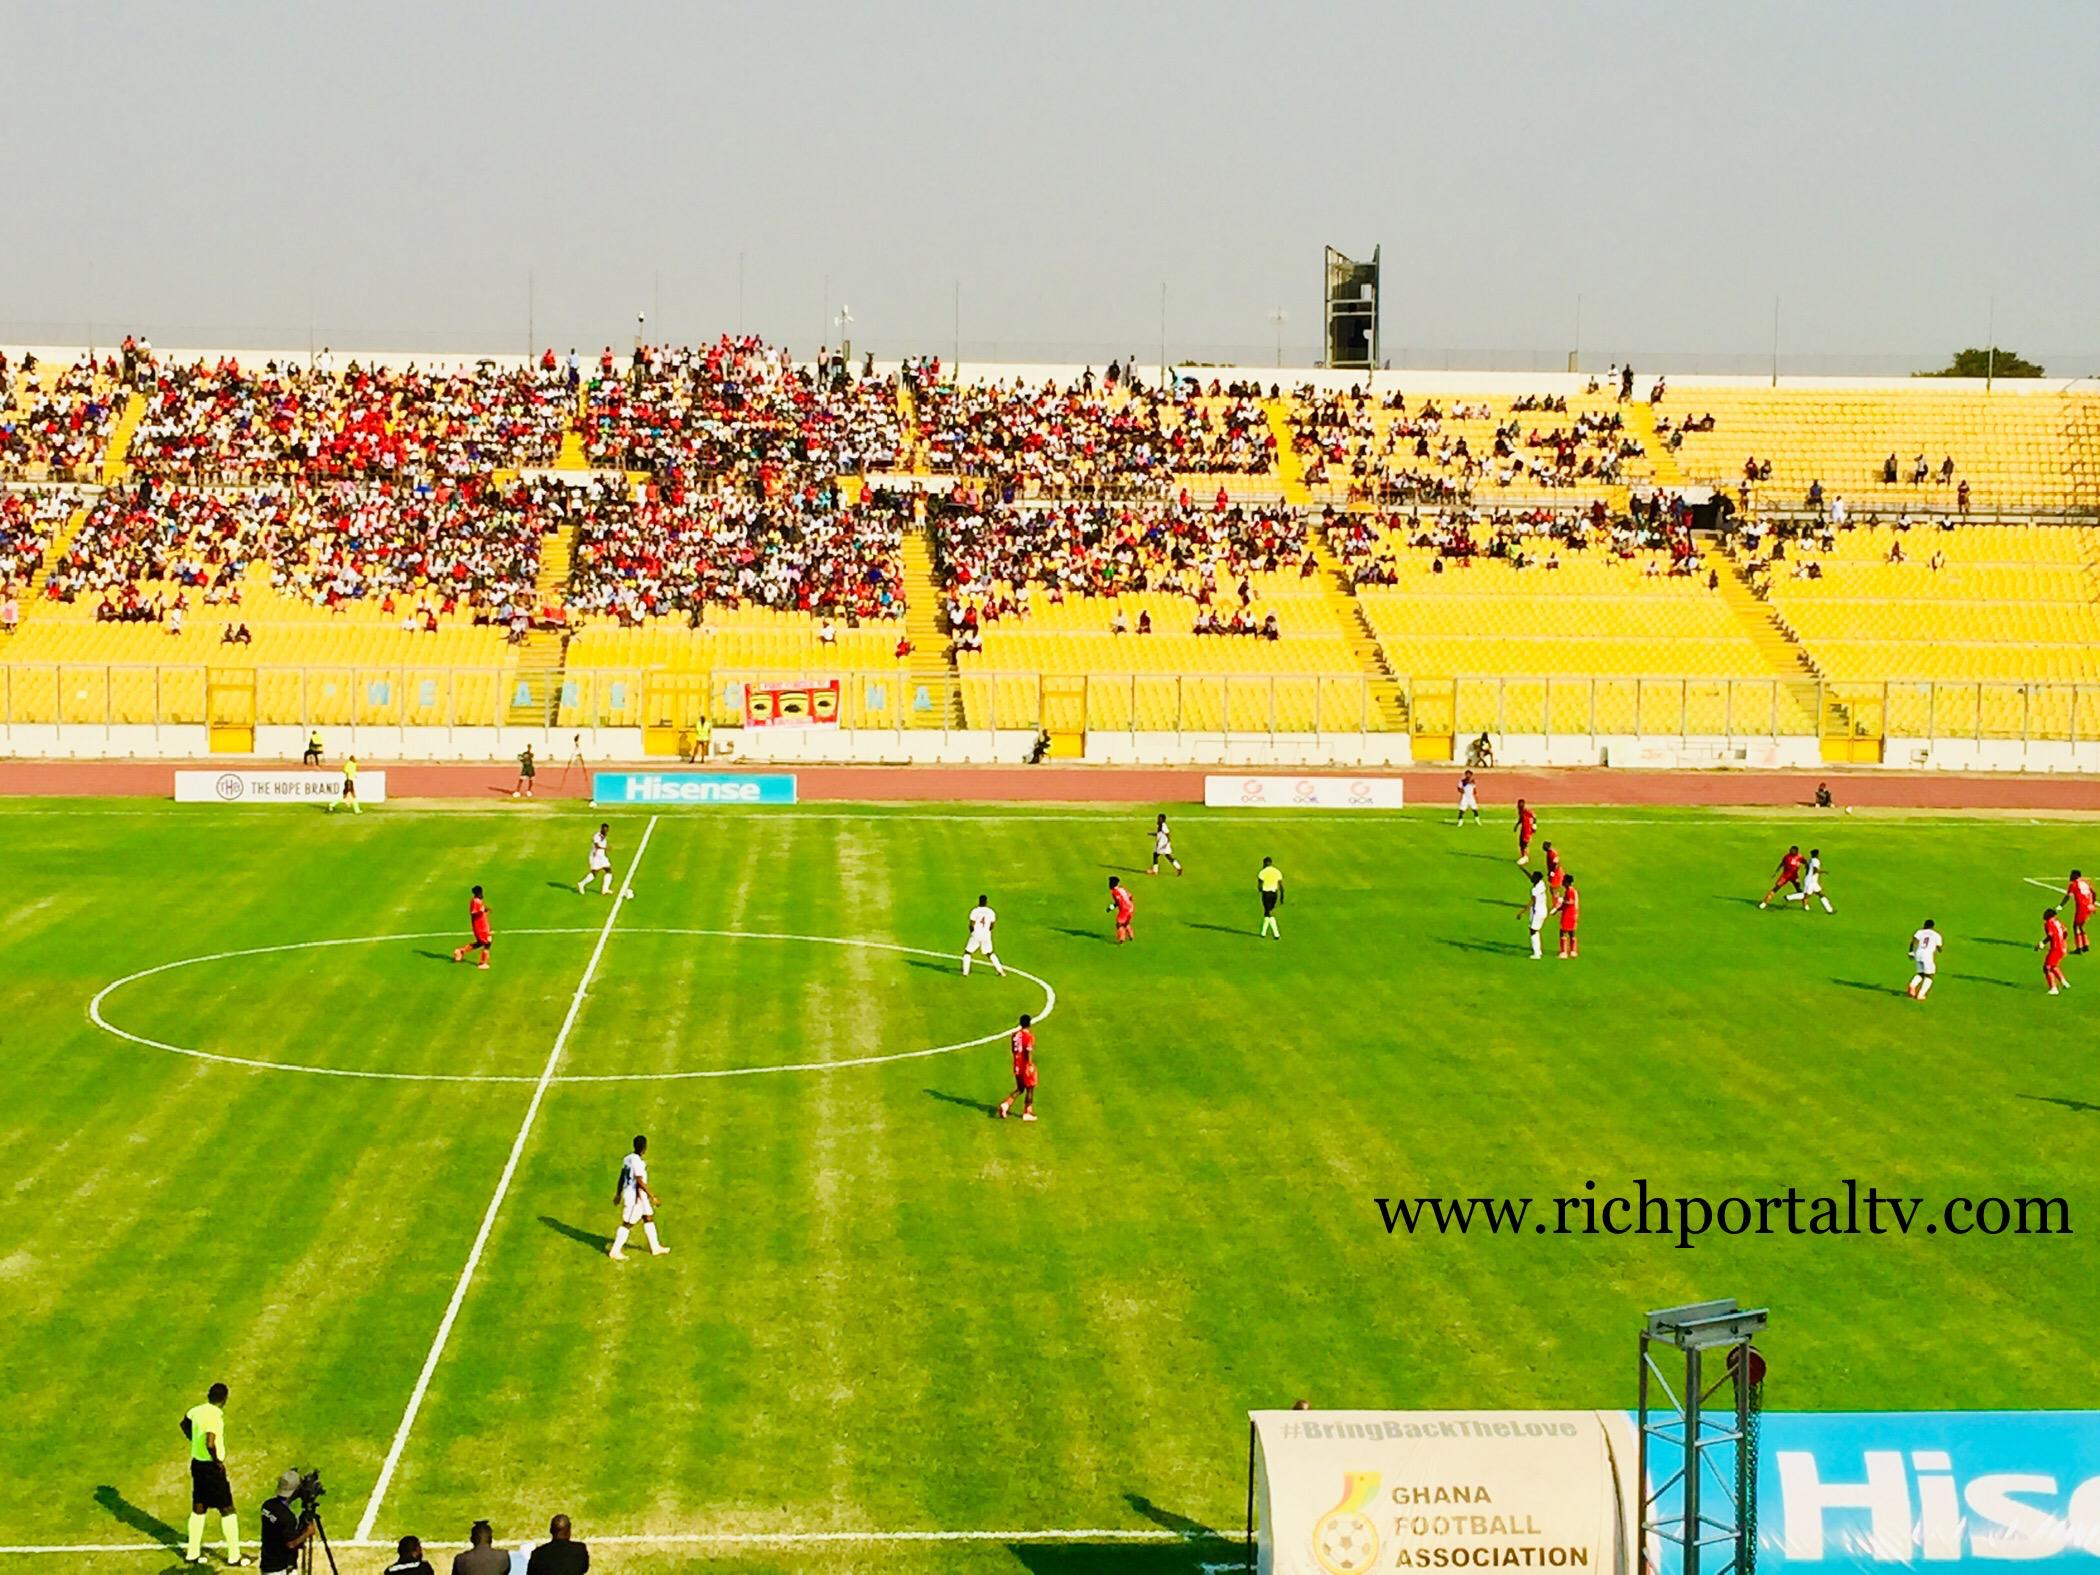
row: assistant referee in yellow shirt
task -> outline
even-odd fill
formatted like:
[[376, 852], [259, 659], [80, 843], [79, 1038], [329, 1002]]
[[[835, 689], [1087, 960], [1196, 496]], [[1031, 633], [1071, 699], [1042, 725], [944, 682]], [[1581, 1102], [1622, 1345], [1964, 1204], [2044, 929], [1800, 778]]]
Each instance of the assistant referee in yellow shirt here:
[[1284, 878], [1281, 870], [1274, 865], [1272, 858], [1264, 856], [1257, 878], [1258, 888], [1262, 904], [1263, 917], [1260, 935], [1281, 940], [1276, 911], [1284, 899]]
[[227, 1563], [234, 1565], [242, 1564], [237, 1517], [226, 1468], [225, 1425], [224, 1406], [230, 1392], [223, 1382], [211, 1385], [205, 1402], [191, 1408], [182, 1419], [182, 1430], [189, 1440], [193, 1507], [188, 1523], [187, 1563], [202, 1564], [202, 1544], [207, 1514], [216, 1511], [221, 1517]]

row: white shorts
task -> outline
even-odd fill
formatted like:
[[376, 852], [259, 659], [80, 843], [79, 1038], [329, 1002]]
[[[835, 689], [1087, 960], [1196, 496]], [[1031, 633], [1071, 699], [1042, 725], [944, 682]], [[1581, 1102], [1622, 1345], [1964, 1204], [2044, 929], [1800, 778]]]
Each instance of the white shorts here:
[[594, 852], [590, 857], [589, 868], [591, 873], [597, 873], [601, 871], [609, 871], [611, 867], [611, 861], [608, 855]]
[[1170, 841], [1162, 841], [1155, 844], [1155, 859], [1166, 858], [1171, 858], [1173, 854], [1172, 846]]
[[644, 1194], [636, 1193], [627, 1198], [621, 1205], [621, 1217], [623, 1225], [632, 1226], [653, 1218], [653, 1208], [648, 1198]]
[[966, 943], [965, 955], [994, 955], [993, 936], [988, 932], [973, 932]]
[[1809, 876], [1804, 879], [1803, 896], [1815, 896], [1822, 894], [1822, 886], [1819, 876]]
[[1936, 972], [1936, 960], [1930, 959], [1914, 960], [1914, 966], [1917, 974], [1924, 977], [1932, 977]]
[[1459, 798], [1459, 809], [1463, 811], [1471, 809], [1477, 809], [1476, 795], [1473, 789], [1468, 788], [1461, 791]]

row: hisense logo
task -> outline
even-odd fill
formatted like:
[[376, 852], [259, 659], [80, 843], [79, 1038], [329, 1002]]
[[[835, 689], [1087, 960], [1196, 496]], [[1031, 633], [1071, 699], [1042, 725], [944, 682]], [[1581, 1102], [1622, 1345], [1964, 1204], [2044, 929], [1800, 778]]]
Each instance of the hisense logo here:
[[[1820, 1561], [1826, 1557], [1826, 1541], [1835, 1541], [1839, 1558], [1883, 1562], [1957, 1562], [1967, 1558], [2017, 1560], [2046, 1559], [2073, 1550], [2100, 1555], [2100, 1476], [2068, 1481], [2042, 1472], [2001, 1472], [1957, 1480], [1948, 1450], [1911, 1451], [1863, 1450], [1864, 1480], [1824, 1480], [1813, 1452], [1780, 1450], [1775, 1453], [1784, 1511], [1783, 1552], [1786, 1561]], [[1864, 1536], [1850, 1515], [1826, 1536], [1827, 1511], [1865, 1511]]]

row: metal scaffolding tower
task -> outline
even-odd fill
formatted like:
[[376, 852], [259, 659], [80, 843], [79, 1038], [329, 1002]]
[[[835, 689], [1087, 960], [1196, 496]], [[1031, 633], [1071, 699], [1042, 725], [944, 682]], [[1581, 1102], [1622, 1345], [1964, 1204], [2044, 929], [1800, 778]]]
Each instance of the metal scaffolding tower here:
[[[1752, 1343], [1769, 1321], [1766, 1309], [1742, 1309], [1732, 1298], [1649, 1312], [1639, 1338], [1638, 1424], [1641, 1550], [1644, 1563], [1658, 1575], [1754, 1575], [1756, 1547], [1756, 1434], [1765, 1365]], [[1681, 1388], [1674, 1388], [1656, 1354], [1657, 1346], [1682, 1353]], [[1722, 1352], [1722, 1371], [1709, 1382], [1708, 1354]], [[1709, 1565], [1701, 1556], [1709, 1549], [1725, 1549], [1725, 1561]], [[1673, 1544], [1681, 1562], [1674, 1571], [1663, 1560]], [[1651, 1387], [1658, 1387], [1667, 1403], [1659, 1409], [1651, 1401]], [[1730, 1393], [1718, 1408], [1709, 1405], [1725, 1389]]]

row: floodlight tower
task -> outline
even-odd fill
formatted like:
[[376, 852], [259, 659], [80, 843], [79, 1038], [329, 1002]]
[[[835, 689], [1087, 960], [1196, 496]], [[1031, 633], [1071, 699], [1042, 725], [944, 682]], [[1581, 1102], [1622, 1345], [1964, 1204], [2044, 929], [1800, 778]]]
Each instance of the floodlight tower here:
[[[1679, 1549], [1681, 1568], [1665, 1575], [1754, 1575], [1756, 1548], [1756, 1441], [1765, 1364], [1752, 1342], [1769, 1322], [1766, 1309], [1744, 1309], [1731, 1298], [1649, 1312], [1639, 1337], [1638, 1422], [1639, 1545], [1644, 1565], [1658, 1569], [1667, 1544]], [[1681, 1390], [1674, 1388], [1655, 1352], [1659, 1346], [1682, 1354]], [[1708, 1355], [1722, 1352], [1722, 1372], [1709, 1383]], [[1721, 1562], [1703, 1567], [1702, 1554], [1711, 1548], [1723, 1554]], [[1730, 1392], [1727, 1409], [1707, 1407], [1724, 1388]], [[1651, 1385], [1659, 1386], [1667, 1403], [1659, 1408], [1651, 1404]]]

